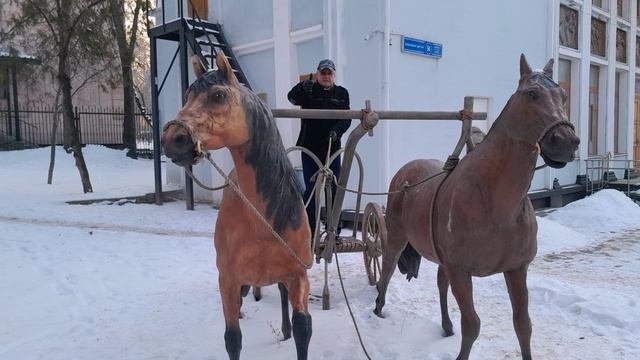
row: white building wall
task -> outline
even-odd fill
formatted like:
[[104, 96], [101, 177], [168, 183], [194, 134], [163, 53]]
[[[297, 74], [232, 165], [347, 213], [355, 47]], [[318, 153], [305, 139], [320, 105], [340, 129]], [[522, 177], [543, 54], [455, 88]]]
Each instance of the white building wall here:
[[[531, 1], [523, 0], [509, 1], [491, 0], [479, 2], [452, 0], [446, 2], [413, 0], [392, 3], [391, 108], [401, 110], [447, 110], [454, 111], [462, 109], [464, 96], [487, 97], [489, 108], [476, 108], [477, 111], [488, 111], [488, 121], [477, 121], [473, 124], [486, 132], [516, 88], [519, 77], [519, 55], [524, 52], [533, 68], [542, 68], [552, 54], [548, 54], [549, 26], [548, 10], [543, 1]], [[390, 127], [390, 159], [392, 174], [405, 163], [416, 158], [436, 158], [444, 161], [454, 148], [460, 134], [461, 124], [456, 121], [406, 121]], [[402, 35], [408, 36], [443, 44], [443, 57], [437, 59], [400, 52]], [[544, 172], [538, 172], [534, 178], [532, 189], [545, 186]], [[502, 16], [497, 14], [515, 14], [512, 16]]]
[[[338, 35], [339, 44], [333, 57], [336, 61], [339, 83], [349, 91], [351, 109], [361, 109], [365, 107], [365, 100], [370, 100], [373, 109], [380, 109], [384, 107], [382, 75], [384, 71], [383, 66], [383, 57], [384, 45], [383, 41], [384, 9], [384, 1], [354, 0], [345, 0], [336, 2], [342, 13], [336, 25], [342, 28]], [[364, 165], [364, 190], [369, 191], [386, 191], [385, 170], [386, 149], [385, 144], [385, 129], [387, 125], [382, 120], [373, 131], [373, 138], [366, 135], [361, 139], [356, 150], [361, 155]], [[356, 189], [358, 176], [357, 164], [354, 160], [348, 188]], [[355, 195], [348, 193], [345, 197], [344, 209], [355, 208]], [[370, 197], [364, 196], [363, 208], [367, 201], [386, 202], [381, 196]], [[352, 128], [359, 125], [360, 120], [352, 120]], [[347, 144], [347, 133], [343, 138], [343, 145]]]
[[[634, 15], [620, 21], [615, 13], [616, 1], [606, 0], [609, 11], [592, 10], [591, 0], [488, 0], [482, 1], [392, 0], [210, 0], [209, 5], [209, 20], [223, 23], [224, 31], [255, 91], [266, 94], [269, 106], [280, 108], [292, 107], [285, 98], [287, 90], [298, 81], [299, 75], [315, 71], [316, 64], [322, 58], [332, 58], [337, 66], [337, 82], [349, 89], [352, 109], [364, 108], [365, 100], [371, 100], [373, 109], [441, 111], [456, 111], [462, 108], [464, 96], [476, 96], [476, 111], [487, 111], [488, 119], [473, 124], [487, 132], [517, 87], [520, 53], [524, 53], [532, 67], [541, 68], [548, 60], [560, 58], [572, 60], [571, 118], [582, 140], [578, 153], [579, 159], [560, 170], [548, 169], [536, 172], [530, 190], [551, 188], [554, 177], [563, 185], [575, 183], [577, 175], [586, 173], [584, 160], [588, 158], [589, 72], [591, 64], [601, 65], [599, 155], [613, 152], [613, 92], [616, 72], [621, 72], [620, 94], [622, 99], [621, 136], [626, 143], [627, 154], [618, 154], [623, 158], [632, 152], [633, 107], [635, 76], [635, 42], [638, 24]], [[356, 150], [363, 156], [365, 172], [365, 191], [384, 191], [394, 173], [405, 163], [416, 158], [436, 158], [444, 160], [452, 151], [460, 133], [460, 123], [437, 121], [394, 121], [382, 120], [374, 130], [374, 137], [364, 136]], [[558, 40], [560, 3], [579, 9], [579, 50], [561, 47]], [[604, 59], [590, 55], [591, 15], [599, 16], [608, 22], [608, 53]], [[401, 52], [401, 35], [443, 44], [443, 57], [436, 59]], [[627, 65], [615, 62], [615, 30], [619, 27], [626, 30], [628, 38]], [[299, 120], [277, 119], [286, 148], [294, 144], [299, 130]], [[179, 96], [161, 100], [161, 112], [175, 114], [179, 105]], [[223, 149], [214, 153], [228, 171], [233, 165]], [[355, 188], [358, 174], [354, 163], [349, 188]], [[353, 208], [355, 197], [347, 193], [345, 208]], [[636, 0], [629, 3], [629, 14], [636, 14]], [[365, 197], [365, 201], [386, 202], [383, 197]], [[299, 154], [291, 157], [294, 166], [299, 166]], [[179, 81], [170, 77], [169, 81], [179, 90]], [[166, 63], [174, 49], [163, 54]], [[216, 185], [222, 180], [208, 175]], [[176, 177], [168, 174], [169, 182]]]

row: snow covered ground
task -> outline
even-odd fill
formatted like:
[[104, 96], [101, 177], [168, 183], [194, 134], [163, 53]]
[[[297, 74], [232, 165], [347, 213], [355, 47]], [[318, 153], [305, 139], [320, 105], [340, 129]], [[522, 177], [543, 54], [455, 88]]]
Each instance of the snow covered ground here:
[[[126, 204], [67, 205], [64, 201], [139, 195], [153, 191], [152, 161], [127, 159], [123, 152], [92, 146], [84, 150], [95, 193], [84, 195], [71, 157], [59, 150], [53, 185], [46, 185], [48, 149], [0, 152], [0, 325], [0, 360], [48, 359], [227, 359], [223, 339], [224, 325], [218, 291], [212, 235], [217, 211], [199, 204], [194, 212], [184, 211], [184, 203], [176, 202], [161, 206]], [[640, 359], [640, 207], [616, 191], [606, 190], [539, 218], [539, 252], [529, 271], [530, 311], [533, 323], [532, 349], [535, 359]], [[434, 265], [424, 261], [419, 278], [408, 284], [397, 272], [390, 285], [384, 320], [372, 314], [376, 292], [367, 282], [361, 254], [339, 254], [343, 279], [365, 343], [372, 359], [454, 359], [459, 347], [459, 313], [452, 296], [448, 296], [456, 335], [442, 338]], [[474, 280], [475, 305], [482, 322], [481, 334], [472, 351], [471, 359], [520, 359], [519, 349], [511, 321], [511, 310], [502, 275]], [[323, 312], [317, 296], [312, 296], [313, 334], [309, 359], [364, 359], [341, 292], [335, 262], [329, 268], [333, 309]], [[279, 297], [275, 286], [265, 288], [263, 301], [245, 298], [242, 359], [295, 359], [294, 341], [280, 341]], [[309, 271], [312, 295], [321, 295], [323, 266], [316, 265]]]

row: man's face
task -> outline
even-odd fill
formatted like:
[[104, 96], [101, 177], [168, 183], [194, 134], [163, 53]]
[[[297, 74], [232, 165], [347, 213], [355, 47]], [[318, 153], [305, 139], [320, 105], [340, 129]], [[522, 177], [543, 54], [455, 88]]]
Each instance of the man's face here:
[[324, 88], [328, 88], [333, 86], [335, 82], [335, 71], [334, 71], [330, 69], [323, 69], [317, 71], [317, 82]]

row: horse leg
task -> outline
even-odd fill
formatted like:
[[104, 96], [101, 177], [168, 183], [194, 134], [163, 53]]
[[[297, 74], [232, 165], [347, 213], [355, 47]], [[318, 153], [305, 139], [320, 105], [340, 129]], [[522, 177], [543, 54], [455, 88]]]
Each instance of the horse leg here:
[[528, 264], [519, 269], [505, 272], [504, 274], [511, 302], [513, 313], [513, 322], [515, 330], [520, 346], [523, 360], [532, 360], [530, 342], [532, 331], [532, 326], [528, 311], [528, 292], [526, 280]]
[[309, 343], [312, 333], [312, 320], [311, 316], [308, 312], [308, 307], [309, 283], [306, 274], [299, 276], [289, 280], [284, 284], [288, 290], [288, 297], [293, 310], [292, 322], [293, 328], [293, 335], [296, 347], [298, 360], [307, 360]]
[[457, 301], [461, 315], [461, 330], [462, 338], [460, 351], [456, 360], [468, 360], [472, 345], [479, 335], [480, 325], [480, 320], [475, 310], [473, 300], [473, 292], [472, 279], [470, 274], [454, 271], [445, 267], [446, 274], [451, 285], [452, 291]]
[[378, 295], [376, 299], [376, 305], [374, 312], [378, 317], [383, 318], [382, 309], [384, 307], [385, 303], [386, 294], [390, 280], [395, 270], [401, 254], [408, 242], [405, 236], [396, 236], [389, 230], [387, 240], [387, 245], [384, 251], [382, 263], [382, 267], [379, 282], [375, 285], [378, 291]]
[[437, 283], [439, 291], [442, 325], [444, 332], [446, 337], [454, 335], [453, 326], [448, 312], [447, 295], [449, 284], [449, 282], [443, 267], [441, 264], [438, 268], [437, 277]]
[[228, 281], [224, 281], [224, 277], [220, 275], [219, 278], [219, 285], [222, 302], [226, 328], [224, 336], [226, 350], [230, 360], [239, 360], [242, 346], [242, 336], [239, 324], [239, 312], [240, 314], [242, 288], [241, 286]]
[[241, 292], [240, 303], [240, 309], [238, 317], [241, 319], [245, 318], [244, 317], [244, 314], [241, 309], [243, 304], [243, 298], [246, 297], [250, 289], [250, 286], [248, 285], [242, 285], [241, 287], [240, 294]]
[[281, 299], [282, 317], [282, 323], [281, 328], [283, 336], [282, 340], [286, 340], [290, 338], [291, 334], [292, 326], [289, 317], [288, 291], [286, 287], [283, 283], [278, 283], [278, 288], [280, 292]]
[[253, 289], [253, 294], [255, 301], [260, 301], [262, 298], [261, 289], [262, 288], [258, 286], [254, 286]]

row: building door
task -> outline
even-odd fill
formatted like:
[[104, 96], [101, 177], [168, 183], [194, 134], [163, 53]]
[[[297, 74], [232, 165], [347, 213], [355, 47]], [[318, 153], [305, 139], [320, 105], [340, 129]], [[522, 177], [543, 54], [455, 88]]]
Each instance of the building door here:
[[194, 18], [196, 17], [193, 12], [194, 8], [196, 13], [200, 19], [206, 21], [208, 18], [208, 0], [189, 0], [188, 3], [188, 13], [190, 17]]
[[635, 162], [636, 167], [640, 167], [640, 96], [636, 95], [635, 102], [634, 130], [635, 135], [634, 138], [634, 155], [633, 159]]

